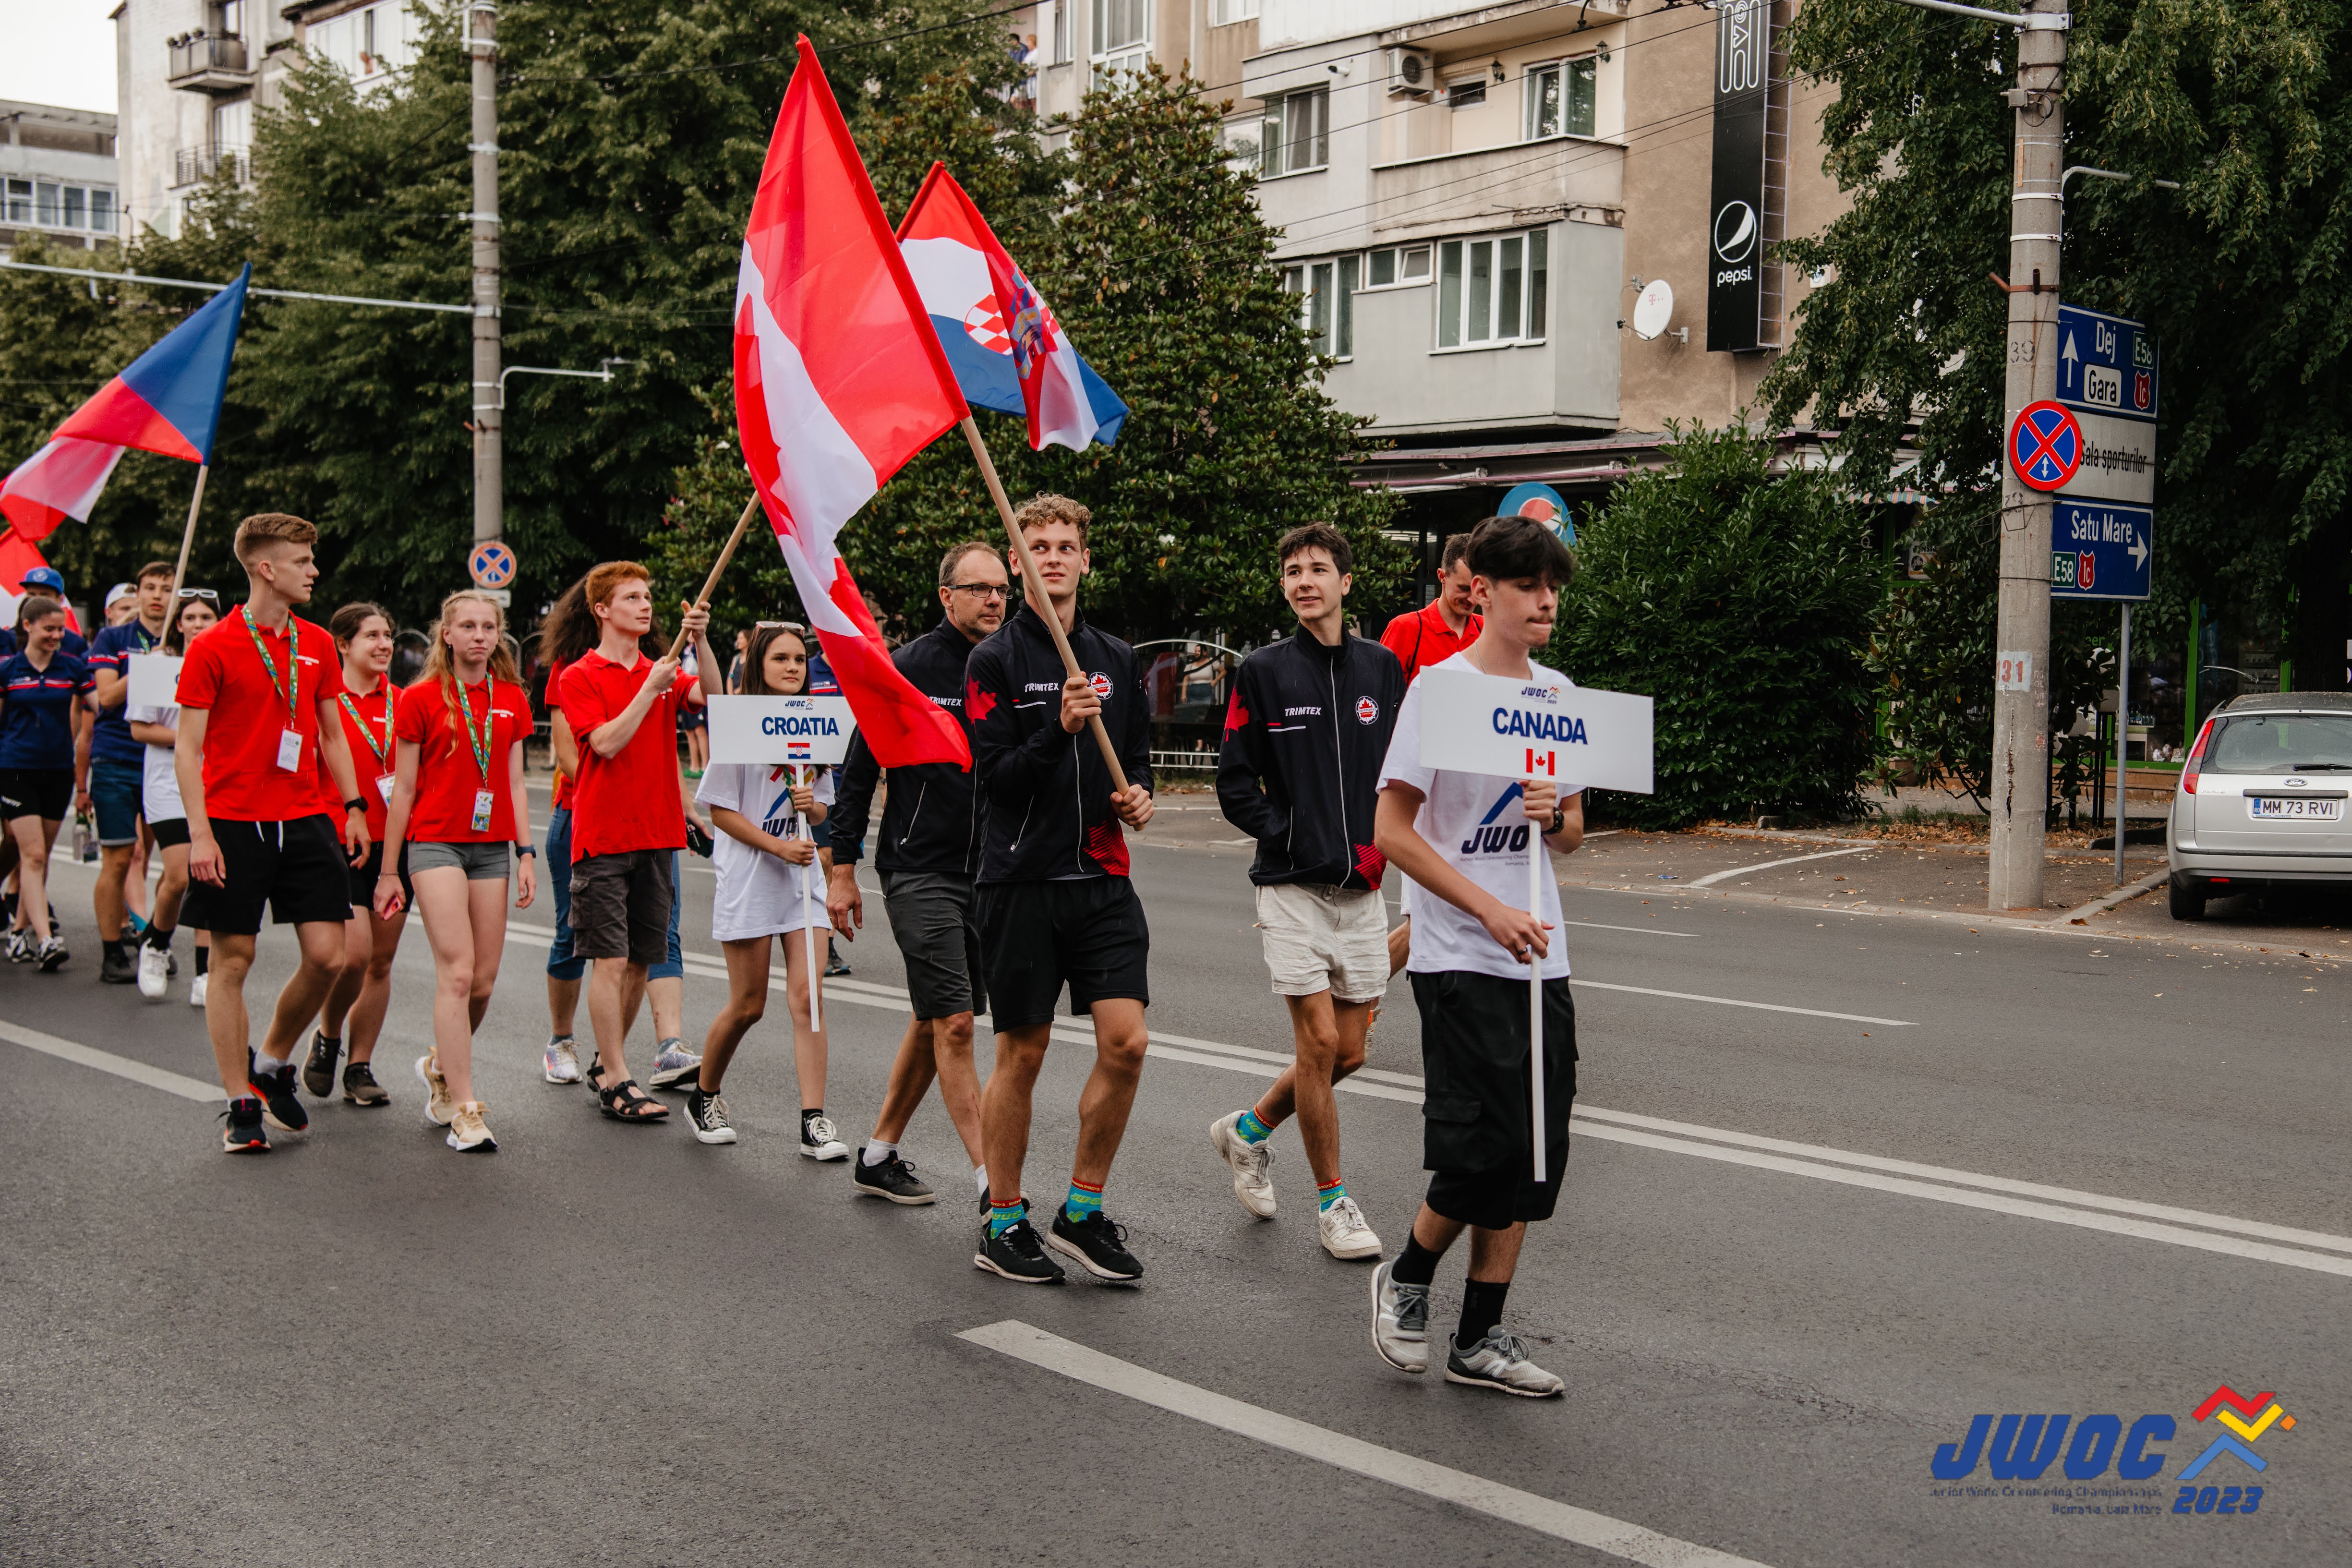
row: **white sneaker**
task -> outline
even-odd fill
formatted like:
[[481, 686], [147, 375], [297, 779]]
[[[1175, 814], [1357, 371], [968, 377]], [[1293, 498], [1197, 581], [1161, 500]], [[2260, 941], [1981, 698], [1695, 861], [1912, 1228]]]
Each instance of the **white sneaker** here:
[[1373, 1309], [1372, 1342], [1383, 1361], [1400, 1371], [1418, 1374], [1425, 1371], [1427, 1361], [1426, 1331], [1429, 1311], [1429, 1286], [1400, 1283], [1393, 1280], [1394, 1259], [1381, 1263], [1370, 1277]]
[[582, 1081], [582, 1072], [572, 1036], [551, 1037], [542, 1052], [543, 1076], [547, 1083], [559, 1085], [575, 1084]]
[[1274, 1153], [1269, 1142], [1252, 1144], [1241, 1137], [1235, 1130], [1244, 1111], [1234, 1111], [1214, 1121], [1210, 1129], [1213, 1148], [1232, 1170], [1234, 1193], [1244, 1207], [1257, 1218], [1272, 1218], [1276, 1211], [1276, 1199], [1270, 1174]]
[[448, 1147], [461, 1152], [495, 1152], [498, 1146], [484, 1120], [486, 1103], [477, 1100], [468, 1100], [454, 1107], [446, 1141]]
[[417, 1058], [415, 1064], [415, 1074], [428, 1089], [428, 1100], [425, 1109], [428, 1119], [436, 1124], [446, 1127], [451, 1125], [457, 1108], [449, 1095], [446, 1080], [429, 1053]]
[[1323, 1247], [1336, 1258], [1350, 1260], [1379, 1257], [1382, 1245], [1364, 1218], [1351, 1196], [1343, 1194], [1318, 1214], [1318, 1234]]
[[1564, 1393], [1564, 1380], [1529, 1361], [1525, 1342], [1497, 1325], [1466, 1352], [1455, 1347], [1449, 1335], [1445, 1380], [1451, 1383], [1492, 1388], [1515, 1395], [1535, 1398], [1557, 1396]]
[[167, 950], [142, 943], [140, 950], [137, 978], [138, 988], [143, 997], [157, 1000], [165, 994], [169, 977], [169, 955]]
[[836, 1161], [846, 1157], [849, 1152], [848, 1146], [838, 1139], [836, 1128], [830, 1118], [819, 1115], [803, 1120], [799, 1152], [803, 1156], [822, 1162]]
[[200, 1010], [205, 1006], [208, 989], [209, 973], [194, 976], [189, 994], [189, 1005]]

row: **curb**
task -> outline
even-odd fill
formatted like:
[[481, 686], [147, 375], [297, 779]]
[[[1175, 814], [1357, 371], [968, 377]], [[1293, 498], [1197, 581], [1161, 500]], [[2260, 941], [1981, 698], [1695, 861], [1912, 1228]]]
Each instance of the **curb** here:
[[2053, 926], [2086, 924], [2091, 915], [2110, 910], [2166, 883], [2170, 876], [2169, 865], [2102, 898], [2088, 902], [2045, 923]]

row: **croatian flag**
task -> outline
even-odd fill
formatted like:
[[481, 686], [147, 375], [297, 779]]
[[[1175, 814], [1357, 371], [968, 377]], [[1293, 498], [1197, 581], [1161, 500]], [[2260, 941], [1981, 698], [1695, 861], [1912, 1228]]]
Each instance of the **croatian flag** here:
[[958, 721], [919, 693], [897, 669], [835, 543], [839, 531], [907, 460], [968, 413], [812, 47], [804, 36], [755, 195], [740, 266], [733, 339], [739, 435], [752, 479], [826, 658], [869, 746], [884, 768], [948, 762], [970, 769], [970, 749]]
[[132, 447], [205, 465], [214, 444], [250, 274], [249, 263], [232, 282], [110, 381], [57, 429], [51, 439], [0, 482], [0, 513], [27, 540], [43, 540], [66, 518], [85, 521], [124, 450]]
[[1075, 350], [1053, 312], [995, 237], [976, 206], [941, 163], [935, 163], [898, 230], [901, 253], [922, 297], [930, 322], [969, 404], [1003, 413], [1026, 415], [1033, 450], [1053, 442], [1081, 451], [1091, 442], [1114, 443], [1129, 410]]

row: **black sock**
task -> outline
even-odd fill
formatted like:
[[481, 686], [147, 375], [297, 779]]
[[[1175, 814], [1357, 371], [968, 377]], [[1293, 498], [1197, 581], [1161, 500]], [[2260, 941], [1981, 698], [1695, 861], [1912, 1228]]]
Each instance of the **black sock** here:
[[209, 948], [200, 946], [195, 951], [194, 956], [195, 967], [194, 973], [199, 976], [206, 975], [208, 969]]
[[128, 960], [125, 942], [121, 939], [102, 939], [102, 948], [106, 957]]
[[1472, 1279], [1466, 1281], [1462, 1315], [1454, 1341], [1455, 1348], [1466, 1351], [1473, 1347], [1500, 1322], [1510, 1282], [1485, 1282]]
[[151, 922], [142, 939], [145, 945], [169, 952], [173, 934], [173, 929], [161, 927]]
[[1406, 1247], [1392, 1268], [1391, 1279], [1400, 1283], [1427, 1286], [1433, 1282], [1441, 1254], [1423, 1247], [1409, 1231]]

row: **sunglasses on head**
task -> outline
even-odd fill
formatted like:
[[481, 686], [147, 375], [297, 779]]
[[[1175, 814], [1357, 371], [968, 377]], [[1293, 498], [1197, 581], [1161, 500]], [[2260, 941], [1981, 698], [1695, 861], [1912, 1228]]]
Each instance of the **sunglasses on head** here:
[[209, 588], [193, 587], [182, 587], [176, 591], [176, 598], [181, 599], [201, 599], [216, 605], [219, 597], [217, 592]]
[[787, 630], [798, 634], [805, 634], [805, 626], [801, 623], [791, 621], [761, 621], [755, 623], [754, 631], [761, 631], [774, 629]]

